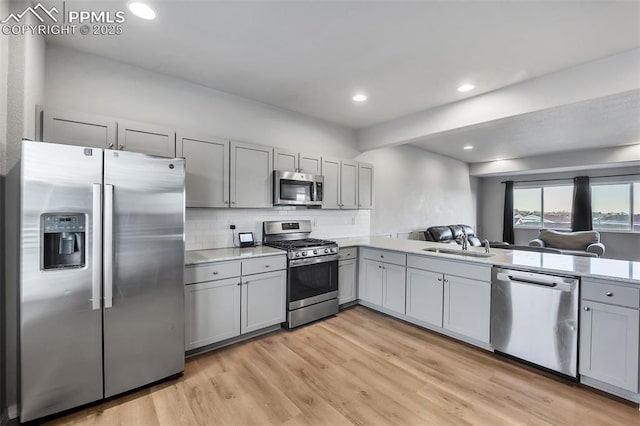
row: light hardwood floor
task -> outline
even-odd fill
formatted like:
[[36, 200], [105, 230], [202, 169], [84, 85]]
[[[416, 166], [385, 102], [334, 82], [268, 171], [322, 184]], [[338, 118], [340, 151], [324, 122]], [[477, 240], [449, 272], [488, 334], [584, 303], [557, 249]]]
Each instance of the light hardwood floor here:
[[609, 398], [574, 384], [548, 377], [509, 361], [361, 307], [355, 307], [326, 320], [291, 331], [282, 331], [189, 359], [182, 378], [91, 407], [54, 420], [49, 424], [108, 425], [320, 425], [366, 424], [429, 425], [469, 424], [480, 425], [640, 425], [640, 413], [637, 408]]

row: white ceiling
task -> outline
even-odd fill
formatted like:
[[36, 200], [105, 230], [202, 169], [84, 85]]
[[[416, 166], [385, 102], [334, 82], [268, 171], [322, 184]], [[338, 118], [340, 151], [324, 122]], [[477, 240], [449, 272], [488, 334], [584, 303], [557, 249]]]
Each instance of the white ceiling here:
[[[640, 2], [535, 1], [451, 2], [354, 1], [276, 2], [165, 1], [149, 0], [159, 14], [156, 21], [142, 21], [128, 13], [121, 36], [51, 36], [49, 41], [177, 77], [217, 89], [354, 128], [360, 128], [492, 90], [537, 76], [640, 46]], [[66, 9], [109, 10], [125, 9], [126, 1], [84, 2], [66, 1]], [[458, 93], [455, 88], [463, 81], [474, 81], [478, 90], [465, 94]], [[369, 95], [369, 101], [358, 105], [349, 98], [359, 90]], [[570, 114], [556, 119], [568, 125], [583, 120]], [[445, 139], [428, 145], [430, 150], [447, 151]], [[479, 145], [495, 136], [487, 129], [477, 138]], [[534, 153], [542, 145], [537, 141], [523, 147], [523, 151]], [[502, 155], [497, 147], [484, 153], [482, 158]], [[513, 129], [523, 137], [529, 136], [524, 131]], [[557, 130], [557, 140], [562, 138], [562, 130]]]
[[[561, 152], [640, 143], [640, 89], [618, 94], [529, 113], [461, 128], [433, 135], [411, 144], [421, 148], [472, 163], [533, 156]], [[463, 150], [464, 145], [474, 146], [473, 150]]]

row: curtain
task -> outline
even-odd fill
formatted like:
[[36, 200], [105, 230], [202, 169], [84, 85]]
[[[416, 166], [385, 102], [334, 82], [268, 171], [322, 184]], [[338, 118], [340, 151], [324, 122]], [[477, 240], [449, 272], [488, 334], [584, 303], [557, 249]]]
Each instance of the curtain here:
[[510, 244], [514, 244], [514, 235], [513, 196], [513, 189], [514, 181], [506, 181], [505, 184], [504, 214], [503, 219], [503, 241]]
[[574, 178], [574, 188], [571, 219], [571, 226], [573, 231], [585, 231], [592, 230], [592, 219], [591, 196], [590, 180], [588, 176], [579, 176]]

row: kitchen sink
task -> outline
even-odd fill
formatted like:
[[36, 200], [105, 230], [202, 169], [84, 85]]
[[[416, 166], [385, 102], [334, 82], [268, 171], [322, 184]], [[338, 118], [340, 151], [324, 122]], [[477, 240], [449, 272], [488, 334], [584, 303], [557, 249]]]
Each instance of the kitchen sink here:
[[433, 247], [429, 247], [422, 250], [428, 252], [450, 254], [457, 255], [474, 257], [485, 258], [491, 257], [495, 255], [495, 253], [491, 253], [472, 251], [468, 251], [459, 249], [437, 248]]

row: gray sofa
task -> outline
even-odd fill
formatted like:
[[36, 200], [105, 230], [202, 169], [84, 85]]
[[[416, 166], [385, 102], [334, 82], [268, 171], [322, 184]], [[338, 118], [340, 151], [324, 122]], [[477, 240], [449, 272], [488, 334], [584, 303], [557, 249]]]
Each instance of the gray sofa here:
[[605, 253], [605, 247], [600, 241], [600, 234], [596, 231], [578, 231], [574, 232], [568, 231], [560, 231], [541, 229], [537, 238], [529, 242], [529, 246], [536, 247], [546, 247], [560, 250], [562, 254], [566, 254], [583, 256], [600, 257]]

